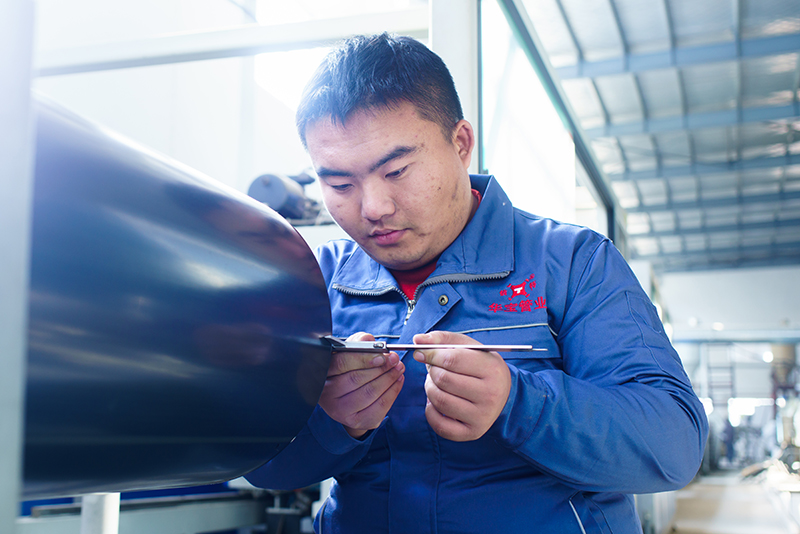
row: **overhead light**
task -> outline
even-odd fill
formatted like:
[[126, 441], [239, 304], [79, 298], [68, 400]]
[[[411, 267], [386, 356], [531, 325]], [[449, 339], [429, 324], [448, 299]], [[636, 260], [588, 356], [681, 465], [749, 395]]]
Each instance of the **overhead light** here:
[[769, 363], [773, 361], [774, 356], [772, 352], [770, 351], [765, 351], [762, 356], [762, 358], [764, 362]]
[[716, 322], [712, 324], [712, 329], [716, 331], [720, 331], [724, 330], [724, 324], [720, 322]]

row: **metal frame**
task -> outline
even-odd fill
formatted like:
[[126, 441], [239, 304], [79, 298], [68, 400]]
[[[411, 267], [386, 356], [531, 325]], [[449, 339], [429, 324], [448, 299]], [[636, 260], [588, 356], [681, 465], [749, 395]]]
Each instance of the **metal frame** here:
[[0, 266], [0, 358], [2, 365], [0, 376], [0, 532], [14, 533], [20, 492], [26, 344], [27, 334], [28, 266], [29, 262], [32, 183], [33, 133], [30, 108], [30, 85], [34, 19], [34, 6], [32, 0], [11, 0], [0, 3], [0, 115], [3, 119], [0, 128], [0, 245], [3, 256]]
[[87, 46], [63, 49], [41, 51], [37, 56], [35, 76], [48, 76], [215, 59], [248, 56], [266, 52], [290, 50], [330, 45], [345, 37], [361, 33], [373, 33], [377, 27], [389, 32], [396, 32], [423, 38], [427, 37], [429, 18], [428, 7], [404, 10], [269, 26], [248, 25], [230, 29], [165, 36], [125, 42], [109, 43], [99, 46]]
[[668, 68], [678, 68], [725, 61], [734, 61], [746, 58], [762, 57], [794, 52], [800, 47], [800, 34], [791, 34], [773, 37], [749, 39], [709, 45], [677, 48], [673, 45], [668, 51], [649, 53], [629, 53], [609, 60], [595, 61], [582, 60], [573, 65], [557, 68], [556, 72], [560, 79], [564, 80], [568, 79], [607, 76]]

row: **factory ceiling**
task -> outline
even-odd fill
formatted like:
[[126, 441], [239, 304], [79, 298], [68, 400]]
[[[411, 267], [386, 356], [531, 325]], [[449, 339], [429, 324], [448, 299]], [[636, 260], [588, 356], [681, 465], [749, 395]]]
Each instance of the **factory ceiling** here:
[[651, 261], [656, 271], [666, 272], [774, 265], [800, 264], [800, 4], [798, 0], [523, 0], [524, 5], [554, 71], [602, 171], [611, 184], [626, 214], [629, 257]]

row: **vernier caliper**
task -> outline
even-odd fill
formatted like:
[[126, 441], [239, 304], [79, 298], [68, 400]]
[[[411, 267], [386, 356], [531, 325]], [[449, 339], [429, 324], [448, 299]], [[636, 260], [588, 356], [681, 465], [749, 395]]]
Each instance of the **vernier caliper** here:
[[393, 344], [382, 341], [348, 341], [332, 336], [324, 336], [323, 339], [329, 342], [333, 351], [338, 352], [383, 353], [394, 351], [440, 349], [467, 349], [497, 352], [528, 351], [547, 351], [547, 348], [536, 348], [531, 345], [491, 345], [471, 344], [467, 345], [445, 344]]

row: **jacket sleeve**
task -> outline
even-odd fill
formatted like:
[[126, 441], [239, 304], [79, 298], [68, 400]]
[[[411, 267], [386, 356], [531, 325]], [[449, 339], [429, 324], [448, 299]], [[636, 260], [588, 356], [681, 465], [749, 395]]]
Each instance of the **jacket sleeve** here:
[[363, 441], [351, 437], [342, 425], [331, 419], [318, 405], [305, 426], [289, 445], [268, 462], [244, 476], [248, 481], [258, 487], [280, 490], [289, 490], [302, 488], [340, 474], [352, 468], [368, 451], [375, 432], [370, 432]]
[[701, 463], [708, 427], [703, 407], [693, 390], [677, 354], [670, 344], [654, 307], [619, 252], [606, 239], [596, 246], [581, 266], [580, 254], [576, 254], [564, 297], [557, 338], [564, 369], [532, 372], [511, 366], [512, 386], [507, 405], [490, 431], [492, 436], [544, 472], [580, 490], [628, 493], [651, 493], [683, 487], [694, 477]]

